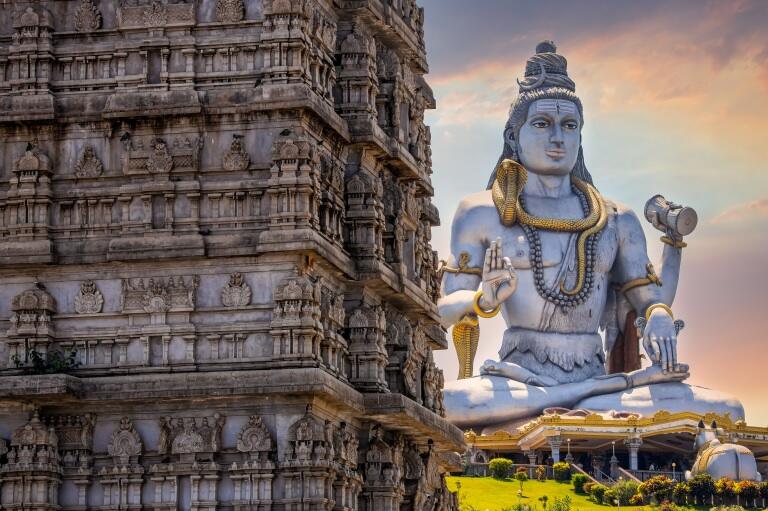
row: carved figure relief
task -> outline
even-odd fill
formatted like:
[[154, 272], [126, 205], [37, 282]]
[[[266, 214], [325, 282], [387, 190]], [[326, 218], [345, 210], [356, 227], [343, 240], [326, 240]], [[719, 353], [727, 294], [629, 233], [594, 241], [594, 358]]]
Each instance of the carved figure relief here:
[[94, 4], [92, 0], [80, 0], [80, 4], [75, 12], [74, 21], [75, 29], [79, 32], [91, 32], [97, 30], [101, 27], [102, 20], [102, 16], [98, 8]]
[[11, 326], [7, 335], [26, 334], [49, 335], [51, 327], [51, 317], [56, 311], [57, 305], [53, 296], [47, 292], [41, 283], [36, 283], [34, 288], [26, 290], [13, 298], [11, 305], [12, 314], [10, 318]]
[[245, 6], [243, 0], [217, 0], [216, 5], [216, 16], [218, 21], [223, 22], [235, 22], [242, 21], [245, 15]]
[[75, 175], [80, 178], [92, 178], [100, 176], [103, 171], [103, 166], [95, 152], [94, 148], [90, 145], [86, 145], [83, 149], [82, 153], [75, 167]]
[[200, 419], [193, 417], [160, 417], [159, 422], [160, 433], [158, 443], [158, 454], [182, 454], [211, 453], [218, 452], [221, 447], [221, 432], [226, 420], [224, 416], [217, 413], [212, 416], [212, 427], [207, 416]]
[[199, 276], [186, 277], [178, 276], [169, 278], [157, 277], [150, 278], [145, 282], [144, 278], [136, 279], [124, 279], [122, 283], [122, 312], [146, 312], [189, 311], [194, 310], [196, 303], [196, 291], [199, 285]]
[[28, 143], [24, 154], [14, 163], [14, 173], [21, 177], [37, 177], [41, 174], [51, 174], [52, 166], [50, 159], [43, 150], [33, 143]]
[[251, 300], [252, 292], [245, 279], [241, 273], [234, 273], [230, 276], [228, 284], [221, 290], [221, 300], [223, 305], [227, 307], [243, 307], [249, 305]]
[[250, 162], [250, 157], [244, 146], [243, 140], [241, 135], [234, 135], [229, 149], [223, 159], [223, 168], [228, 171], [239, 171], [247, 169]]
[[194, 3], [162, 0], [143, 0], [139, 3], [135, 0], [123, 0], [118, 10], [118, 20], [120, 28], [159, 27], [170, 25], [190, 25], [195, 23], [195, 16]]
[[143, 443], [131, 420], [127, 417], [123, 417], [117, 430], [112, 433], [107, 448], [108, 454], [114, 458], [116, 464], [126, 465], [130, 462], [135, 463], [143, 450]]
[[259, 416], [253, 415], [237, 436], [237, 442], [236, 446], [238, 451], [249, 454], [250, 459], [255, 460], [259, 459], [266, 460], [268, 455], [274, 448], [274, 442], [268, 430]]
[[173, 159], [168, 149], [166, 142], [162, 139], [158, 138], [153, 142], [151, 151], [147, 159], [147, 170], [151, 173], [169, 173], [173, 168]]
[[75, 311], [79, 314], [91, 314], [101, 312], [103, 307], [104, 299], [102, 294], [92, 280], [87, 280], [82, 282], [79, 291], [74, 300], [75, 306]]
[[169, 139], [138, 137], [134, 140], [130, 133], [126, 132], [121, 137], [121, 141], [124, 147], [123, 164], [123, 173], [127, 175], [152, 173], [157, 174], [163, 174], [174, 170], [178, 171], [187, 170], [198, 170], [200, 151], [203, 145], [202, 137], [192, 138], [185, 136], [170, 137]]

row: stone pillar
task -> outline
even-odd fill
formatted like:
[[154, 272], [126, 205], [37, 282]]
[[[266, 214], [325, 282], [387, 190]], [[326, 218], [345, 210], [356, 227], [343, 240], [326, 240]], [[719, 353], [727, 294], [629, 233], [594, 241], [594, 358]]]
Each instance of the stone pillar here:
[[562, 444], [562, 439], [559, 435], [557, 436], [549, 437], [548, 441], [551, 451], [552, 458], [554, 463], [558, 463], [560, 460], [560, 448]]
[[610, 468], [610, 477], [613, 479], [617, 479], [619, 474], [618, 470], [619, 462], [618, 458], [617, 458], [614, 453], [609, 460]]
[[528, 458], [530, 466], [529, 469], [529, 479], [535, 479], [535, 466], [537, 463], [537, 455], [535, 451], [529, 451], [525, 453]]
[[625, 444], [629, 450], [629, 466], [630, 470], [638, 470], [638, 453], [639, 449], [643, 442], [639, 436], [634, 436], [625, 440]]

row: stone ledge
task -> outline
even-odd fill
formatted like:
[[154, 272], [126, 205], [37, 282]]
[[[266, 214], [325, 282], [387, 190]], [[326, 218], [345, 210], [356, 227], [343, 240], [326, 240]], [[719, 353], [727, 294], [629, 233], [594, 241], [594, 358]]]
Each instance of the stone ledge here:
[[396, 430], [404, 430], [422, 440], [432, 439], [439, 450], [463, 452], [465, 448], [463, 432], [445, 419], [419, 405], [415, 402], [401, 394], [391, 393], [365, 394], [364, 399], [366, 416], [381, 423], [385, 427]]
[[50, 375], [24, 375], [0, 377], [0, 399], [54, 399], [59, 400], [67, 396], [76, 397], [81, 395], [83, 387], [81, 379], [70, 375], [60, 374], [52, 374]]

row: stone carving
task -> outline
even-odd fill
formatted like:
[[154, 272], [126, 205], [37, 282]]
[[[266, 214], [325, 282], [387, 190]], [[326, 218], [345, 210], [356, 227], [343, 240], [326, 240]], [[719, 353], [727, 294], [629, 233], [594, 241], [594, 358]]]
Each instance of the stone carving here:
[[157, 138], [152, 145], [152, 149], [147, 158], [147, 170], [151, 173], [169, 173], [173, 168], [173, 159], [168, 149], [166, 142], [163, 139]]
[[198, 170], [200, 153], [203, 143], [203, 138], [191, 138], [187, 136], [164, 139], [160, 138], [147, 139], [140, 137], [134, 140], [131, 134], [127, 132], [120, 138], [125, 149], [123, 160], [123, 171], [126, 175], [143, 174], [166, 174], [172, 171]]
[[12, 314], [10, 319], [11, 325], [8, 335], [32, 334], [37, 335], [48, 335], [52, 334], [51, 316], [56, 313], [57, 302], [52, 295], [46, 291], [44, 286], [40, 283], [36, 283], [34, 288], [26, 290], [13, 298], [11, 305]]
[[242, 136], [238, 135], [234, 135], [229, 149], [223, 158], [223, 168], [228, 171], [241, 171], [248, 168], [250, 161], [249, 155], [244, 146]]
[[216, 5], [216, 17], [219, 22], [235, 22], [242, 21], [245, 15], [245, 6], [243, 0], [217, 0]]
[[251, 460], [266, 460], [269, 453], [274, 450], [274, 443], [268, 430], [259, 416], [254, 415], [250, 417], [248, 422], [238, 434], [237, 439], [237, 450], [248, 454]]
[[685, 471], [686, 480], [701, 474], [708, 474], [715, 480], [726, 478], [736, 481], [742, 481], [747, 480], [761, 482], [762, 477], [757, 467], [754, 453], [744, 446], [731, 443], [725, 443], [718, 439], [718, 425], [714, 420], [708, 428], [701, 419], [699, 423], [694, 446], [697, 450], [696, 459], [690, 471]]
[[164, 455], [170, 454], [179, 455], [192, 455], [200, 453], [214, 453], [219, 451], [221, 447], [221, 432], [225, 423], [225, 417], [215, 412], [212, 418], [212, 427], [207, 416], [199, 420], [194, 417], [160, 417], [159, 422], [160, 435], [158, 442], [158, 453]]
[[311, 413], [311, 406], [308, 404], [306, 414], [291, 426], [288, 431], [289, 445], [286, 452], [286, 460], [304, 463], [316, 462], [322, 460], [326, 460], [333, 459], [333, 453], [332, 439], [326, 433], [326, 427], [319, 422]]
[[83, 150], [79, 159], [75, 167], [75, 175], [80, 178], [94, 178], [100, 176], [103, 171], [103, 166], [95, 152], [94, 148], [90, 145], [86, 145]]
[[143, 450], [143, 443], [131, 420], [127, 417], [122, 417], [118, 429], [113, 432], [107, 446], [107, 451], [109, 455], [113, 457], [115, 464], [126, 466], [130, 463], [136, 463]]
[[102, 20], [102, 16], [98, 8], [94, 4], [92, 0], [80, 0], [80, 4], [75, 12], [74, 21], [75, 29], [79, 32], [91, 32], [97, 30], [101, 27]]
[[87, 280], [81, 283], [79, 291], [74, 300], [75, 310], [78, 314], [92, 314], [101, 312], [104, 303], [104, 299], [102, 294], [92, 280]]
[[52, 170], [52, 164], [50, 159], [43, 150], [39, 148], [36, 144], [28, 143], [25, 152], [14, 164], [14, 172], [20, 177], [36, 177], [41, 174], [46, 175], [50, 174]]
[[148, 312], [189, 311], [194, 310], [196, 303], [196, 291], [199, 285], [199, 276], [194, 276], [187, 278], [179, 276], [176, 277], [154, 277], [147, 279], [123, 279], [122, 284], [122, 312]]
[[148, 28], [168, 26], [176, 26], [191, 25], [195, 23], [195, 14], [194, 3], [188, 2], [169, 2], [165, 0], [154, 0], [137, 2], [131, 0], [122, 2], [118, 9], [118, 23], [120, 28], [135, 28], [144, 27]]
[[244, 277], [241, 273], [233, 273], [230, 277], [228, 282], [221, 292], [221, 301], [224, 306], [233, 308], [246, 306], [250, 304], [252, 292]]

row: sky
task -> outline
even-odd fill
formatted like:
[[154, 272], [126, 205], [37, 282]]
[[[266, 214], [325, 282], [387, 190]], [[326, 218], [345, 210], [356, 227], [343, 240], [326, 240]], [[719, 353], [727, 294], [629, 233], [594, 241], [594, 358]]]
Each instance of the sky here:
[[[437, 108], [427, 114], [432, 133], [434, 201], [441, 213], [441, 225], [433, 229], [433, 247], [442, 259], [447, 259], [453, 213], [462, 196], [483, 189], [501, 150], [503, 126], [526, 62], [538, 42], [551, 38], [568, 61], [568, 69], [585, 109], [583, 144], [586, 163], [601, 194], [631, 207], [640, 217], [646, 200], [658, 192], [673, 201], [696, 208], [699, 216], [698, 228], [687, 240], [674, 312], [687, 323], [679, 338], [679, 360], [692, 365], [690, 383], [733, 394], [743, 402], [750, 425], [768, 426], [768, 162], [768, 34], [768, 0], [744, 0], [602, 0], [558, 1], [550, 0], [420, 0], [425, 10], [425, 34], [430, 72], [426, 78], [436, 94]], [[475, 371], [486, 358], [496, 358], [504, 321], [499, 317], [483, 321]], [[436, 360], [450, 381], [458, 370], [453, 346], [448, 351], [436, 352]], [[659, 261], [662, 250], [659, 232], [647, 226], [650, 260]]]

